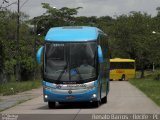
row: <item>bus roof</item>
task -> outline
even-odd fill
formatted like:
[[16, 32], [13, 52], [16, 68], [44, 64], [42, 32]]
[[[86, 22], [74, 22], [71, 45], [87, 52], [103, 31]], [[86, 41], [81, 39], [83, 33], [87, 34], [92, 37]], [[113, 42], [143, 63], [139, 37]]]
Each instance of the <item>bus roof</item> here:
[[130, 59], [118, 58], [117, 58], [110, 59], [110, 62], [135, 62], [135, 60], [134, 59]]
[[89, 41], [95, 41], [98, 37], [98, 33], [103, 31], [101, 31], [101, 30], [95, 27], [79, 26], [66, 26], [64, 27], [54, 27], [49, 30], [45, 38], [45, 41], [54, 41], [69, 42], [74, 42]]

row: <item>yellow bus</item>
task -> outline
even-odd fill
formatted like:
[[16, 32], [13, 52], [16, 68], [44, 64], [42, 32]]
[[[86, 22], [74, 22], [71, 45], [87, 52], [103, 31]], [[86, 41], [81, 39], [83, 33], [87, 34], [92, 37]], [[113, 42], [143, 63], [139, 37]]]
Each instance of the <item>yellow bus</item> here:
[[135, 72], [136, 74], [135, 69], [135, 60], [131, 59], [115, 58], [114, 59], [110, 59], [110, 80], [129, 80], [127, 79], [135, 78]]

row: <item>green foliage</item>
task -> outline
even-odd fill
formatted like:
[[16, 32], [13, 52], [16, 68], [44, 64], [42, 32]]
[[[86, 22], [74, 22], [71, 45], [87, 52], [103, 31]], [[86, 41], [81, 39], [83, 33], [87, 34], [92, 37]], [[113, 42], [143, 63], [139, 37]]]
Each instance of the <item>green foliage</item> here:
[[77, 14], [79, 12], [77, 10], [83, 7], [72, 8], [64, 7], [60, 9], [55, 9], [57, 8], [52, 7], [47, 3], [42, 3], [42, 7], [46, 9], [46, 11], [47, 9], [46, 14], [57, 17], [62, 17], [63, 20], [66, 16], [66, 18], [70, 17], [69, 18], [72, 16]]
[[[16, 43], [17, 45], [16, 36], [16, 26], [17, 14], [9, 11], [1, 11], [0, 14], [0, 28], [1, 26], [0, 33], [0, 45], [2, 49], [1, 50], [0, 56], [2, 56], [1, 59], [1, 66], [2, 68], [0, 69], [3, 69], [0, 74], [5, 74], [9, 80], [12, 77], [9, 77], [15, 75], [15, 70], [17, 62], [17, 58], [19, 57], [20, 66], [21, 68], [21, 73], [19, 74], [25, 74], [22, 72], [33, 72], [36, 66], [35, 66], [34, 50], [34, 39], [33, 35], [29, 32], [30, 30], [30, 29], [27, 24], [23, 21], [20, 24], [20, 32], [19, 49], [19, 53], [18, 53], [17, 52]], [[21, 18], [22, 21], [26, 16], [24, 15], [26, 14], [20, 14], [24, 16], [19, 17]], [[18, 55], [17, 57], [17, 53]]]
[[17, 82], [12, 82], [5, 84], [0, 84], [0, 94], [5, 95], [11, 95], [16, 94], [16, 93], [25, 91], [40, 87], [41, 85], [41, 81], [37, 80], [33, 81], [29, 81]]
[[36, 17], [32, 20], [31, 19], [31, 23], [35, 25], [37, 28], [37, 29], [36, 33], [38, 34], [40, 33], [44, 35], [49, 29], [49, 28], [59, 26], [63, 26], [74, 25], [75, 23], [75, 17], [73, 16], [77, 15], [78, 11], [81, 7], [74, 8], [70, 8], [64, 7], [60, 9], [57, 9], [52, 7], [47, 3], [42, 3], [42, 7], [46, 9], [46, 13], [40, 16]]
[[14, 74], [14, 66], [16, 66], [16, 60], [14, 59], [10, 59], [12, 60], [6, 60], [5, 63], [4, 67], [5, 65], [5, 70], [7, 73], [8, 74]]
[[75, 20], [75, 21], [74, 25], [81, 26], [97, 26], [98, 24], [97, 23], [97, 19], [98, 21], [97, 17], [93, 16], [89, 17], [81, 16], [80, 17], [76, 17]]

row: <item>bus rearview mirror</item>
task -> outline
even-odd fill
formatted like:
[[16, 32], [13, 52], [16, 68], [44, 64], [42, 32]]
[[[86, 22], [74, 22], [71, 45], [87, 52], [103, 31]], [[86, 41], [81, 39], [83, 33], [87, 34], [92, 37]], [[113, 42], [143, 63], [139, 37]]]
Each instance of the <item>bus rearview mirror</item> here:
[[43, 48], [43, 46], [39, 48], [36, 55], [36, 59], [38, 64], [41, 64], [41, 58], [43, 51], [44, 46]]
[[98, 59], [99, 63], [103, 63], [103, 56], [102, 49], [100, 45], [98, 45]]

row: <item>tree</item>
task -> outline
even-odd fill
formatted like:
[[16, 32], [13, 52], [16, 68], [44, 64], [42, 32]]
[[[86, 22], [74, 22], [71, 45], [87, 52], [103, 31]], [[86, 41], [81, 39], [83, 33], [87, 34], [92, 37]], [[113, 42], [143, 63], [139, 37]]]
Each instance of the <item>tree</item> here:
[[151, 48], [150, 43], [153, 42], [150, 38], [151, 33], [150, 29], [151, 16], [145, 13], [135, 12], [131, 12], [128, 16], [126, 15], [122, 15], [118, 17], [117, 18], [114, 25], [113, 29], [114, 29], [115, 40], [114, 45], [115, 43], [114, 48], [119, 49], [114, 51], [114, 56], [117, 56], [127, 58], [131, 58], [136, 60], [137, 66], [137, 67], [141, 69], [142, 72], [141, 77], [144, 77], [144, 70], [147, 65], [152, 62], [152, 59], [149, 59], [149, 57], [151, 53], [150, 46]]
[[57, 9], [52, 7], [47, 3], [42, 3], [42, 7], [46, 9], [46, 11], [43, 15], [36, 17], [32, 20], [30, 21], [33, 25], [37, 26], [37, 32], [35, 33], [41, 33], [45, 34], [51, 27], [64, 26], [70, 26], [75, 25], [75, 17], [73, 16], [77, 15], [78, 11], [81, 7], [73, 8], [61, 7], [63, 8]]
[[[1, 26], [0, 33], [0, 45], [2, 49], [0, 54], [3, 63], [2, 64], [3, 68], [2, 68], [4, 73], [5, 73], [8, 78], [9, 81], [13, 75], [14, 77], [15, 75], [15, 68], [17, 60], [16, 57], [16, 42], [15, 38], [16, 32], [16, 13], [6, 10], [7, 11], [0, 12], [0, 28]], [[21, 66], [21, 75], [23, 75], [27, 73], [29, 73], [29, 74], [24, 77], [22, 77], [22, 79], [26, 78], [26, 76], [32, 76], [31, 74], [35, 67], [35, 62], [33, 49], [34, 45], [34, 41], [33, 37], [35, 37], [29, 33], [30, 29], [26, 23], [25, 24], [24, 18], [26, 18], [26, 15], [21, 13], [21, 19], [20, 26], [21, 24], [20, 31], [20, 39], [19, 44], [20, 42], [20, 47], [19, 49], [20, 53], [19, 58]]]
[[156, 9], [158, 13], [157, 12], [157, 17], [160, 17], [160, 7], [157, 7]]
[[81, 17], [76, 17], [75, 20], [75, 25], [80, 26], [97, 26], [98, 25], [97, 22], [97, 17], [95, 16], [88, 17], [84, 16], [79, 16]]

